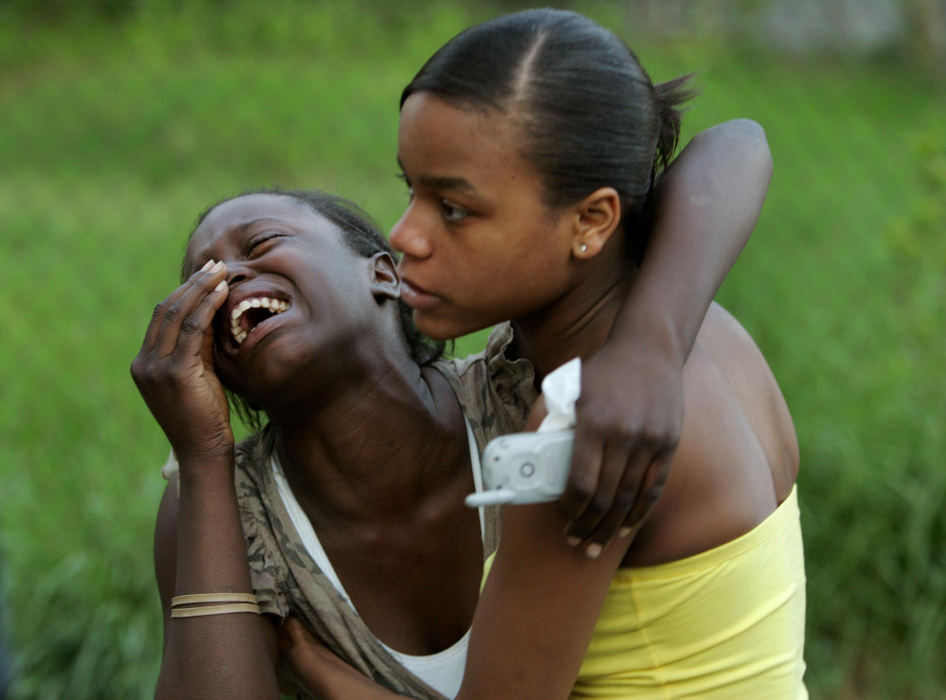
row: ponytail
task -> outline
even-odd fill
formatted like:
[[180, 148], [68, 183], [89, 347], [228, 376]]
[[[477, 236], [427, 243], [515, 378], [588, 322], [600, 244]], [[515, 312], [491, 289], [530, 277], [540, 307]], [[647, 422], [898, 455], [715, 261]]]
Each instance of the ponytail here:
[[679, 141], [681, 125], [682, 112], [681, 105], [697, 94], [697, 90], [688, 86], [694, 74], [690, 73], [662, 83], [655, 85], [654, 90], [658, 115], [658, 136], [654, 164], [654, 171], [655, 175], [665, 169], [671, 161]]

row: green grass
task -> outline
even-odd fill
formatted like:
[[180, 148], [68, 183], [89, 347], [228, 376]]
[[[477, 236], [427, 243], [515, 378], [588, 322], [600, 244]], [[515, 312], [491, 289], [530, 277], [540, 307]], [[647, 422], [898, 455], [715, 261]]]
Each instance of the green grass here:
[[[167, 447], [127, 374], [152, 307], [174, 287], [185, 236], [199, 211], [221, 197], [255, 186], [319, 187], [355, 198], [390, 229], [404, 203], [403, 186], [393, 178], [398, 92], [430, 52], [459, 29], [489, 13], [448, 3], [402, 13], [372, 5], [325, 6], [281, 0], [259, 8], [247, 2], [215, 15], [197, 3], [172, 16], [149, 6], [120, 24], [80, 20], [49, 28], [0, 15], [0, 259], [5, 262], [0, 288], [0, 363], [5, 398], [0, 407], [0, 524], [8, 622], [18, 661], [13, 698], [130, 698], [151, 696], [160, 653], [160, 620], [150, 561], [151, 527], [163, 484], [158, 472]], [[780, 379], [796, 420], [804, 460], [800, 479], [809, 584], [808, 680], [814, 698], [943, 698], [946, 677], [941, 657], [946, 644], [946, 473], [939, 464], [946, 449], [946, 390], [941, 329], [946, 313], [946, 130], [943, 91], [895, 63], [794, 61], [708, 41], [641, 42], [615, 7], [597, 2], [588, 12], [627, 36], [657, 81], [698, 68], [702, 92], [686, 118], [686, 134], [735, 115], [756, 118], [766, 127], [776, 164], [770, 195], [753, 239], [719, 296], [755, 336]], [[460, 353], [475, 347], [481, 338], [459, 342]]]

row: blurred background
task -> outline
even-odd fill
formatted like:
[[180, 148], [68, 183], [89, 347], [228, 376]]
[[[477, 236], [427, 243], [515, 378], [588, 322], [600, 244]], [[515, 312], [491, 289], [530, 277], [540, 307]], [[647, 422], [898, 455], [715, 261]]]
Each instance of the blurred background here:
[[[390, 230], [406, 201], [404, 186], [394, 178], [398, 93], [435, 48], [469, 24], [526, 4], [443, 0], [435, 3], [167, 0], [0, 0], [0, 560], [11, 698], [144, 698], [152, 695], [161, 647], [160, 611], [152, 573], [151, 537], [167, 446], [128, 375], [152, 308], [175, 287], [186, 236], [200, 211], [220, 198], [257, 186], [328, 189], [355, 199]], [[718, 297], [752, 332], [779, 378], [796, 421], [803, 458], [800, 486], [808, 575], [807, 681], [813, 698], [946, 698], [946, 351], [946, 0], [641, 0], [562, 4], [587, 14], [629, 41], [656, 82], [695, 70], [701, 92], [685, 117], [685, 138], [721, 120], [749, 116], [766, 128], [776, 167], [766, 204], [752, 239]], [[458, 355], [480, 348], [482, 336], [459, 341]]]

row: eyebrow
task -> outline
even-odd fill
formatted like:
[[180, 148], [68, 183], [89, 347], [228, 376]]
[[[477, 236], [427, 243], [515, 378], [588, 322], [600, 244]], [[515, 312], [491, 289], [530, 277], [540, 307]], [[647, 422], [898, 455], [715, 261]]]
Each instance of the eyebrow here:
[[463, 178], [458, 177], [440, 176], [421, 176], [419, 179], [420, 183], [427, 187], [435, 189], [459, 191], [469, 194], [475, 194], [476, 190], [470, 182]]
[[[442, 176], [422, 175], [418, 178], [418, 182], [426, 187], [437, 189], [443, 189], [463, 192], [469, 194], [476, 194], [477, 190], [469, 181], [462, 177]], [[403, 173], [404, 169], [399, 157], [396, 162]]]
[[233, 228], [242, 233], [251, 227], [257, 224], [270, 222], [285, 225], [292, 225], [287, 221], [280, 218], [271, 217], [267, 216], [254, 219], [238, 225]]

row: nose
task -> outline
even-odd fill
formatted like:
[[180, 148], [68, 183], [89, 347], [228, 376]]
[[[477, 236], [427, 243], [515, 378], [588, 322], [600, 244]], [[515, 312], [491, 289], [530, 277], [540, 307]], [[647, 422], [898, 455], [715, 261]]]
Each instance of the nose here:
[[391, 230], [390, 242], [393, 247], [406, 256], [422, 259], [430, 256], [432, 252], [432, 241], [425, 231], [420, 217], [411, 204]]
[[227, 284], [231, 287], [249, 279], [255, 275], [249, 266], [241, 261], [231, 261], [226, 263], [227, 271]]

